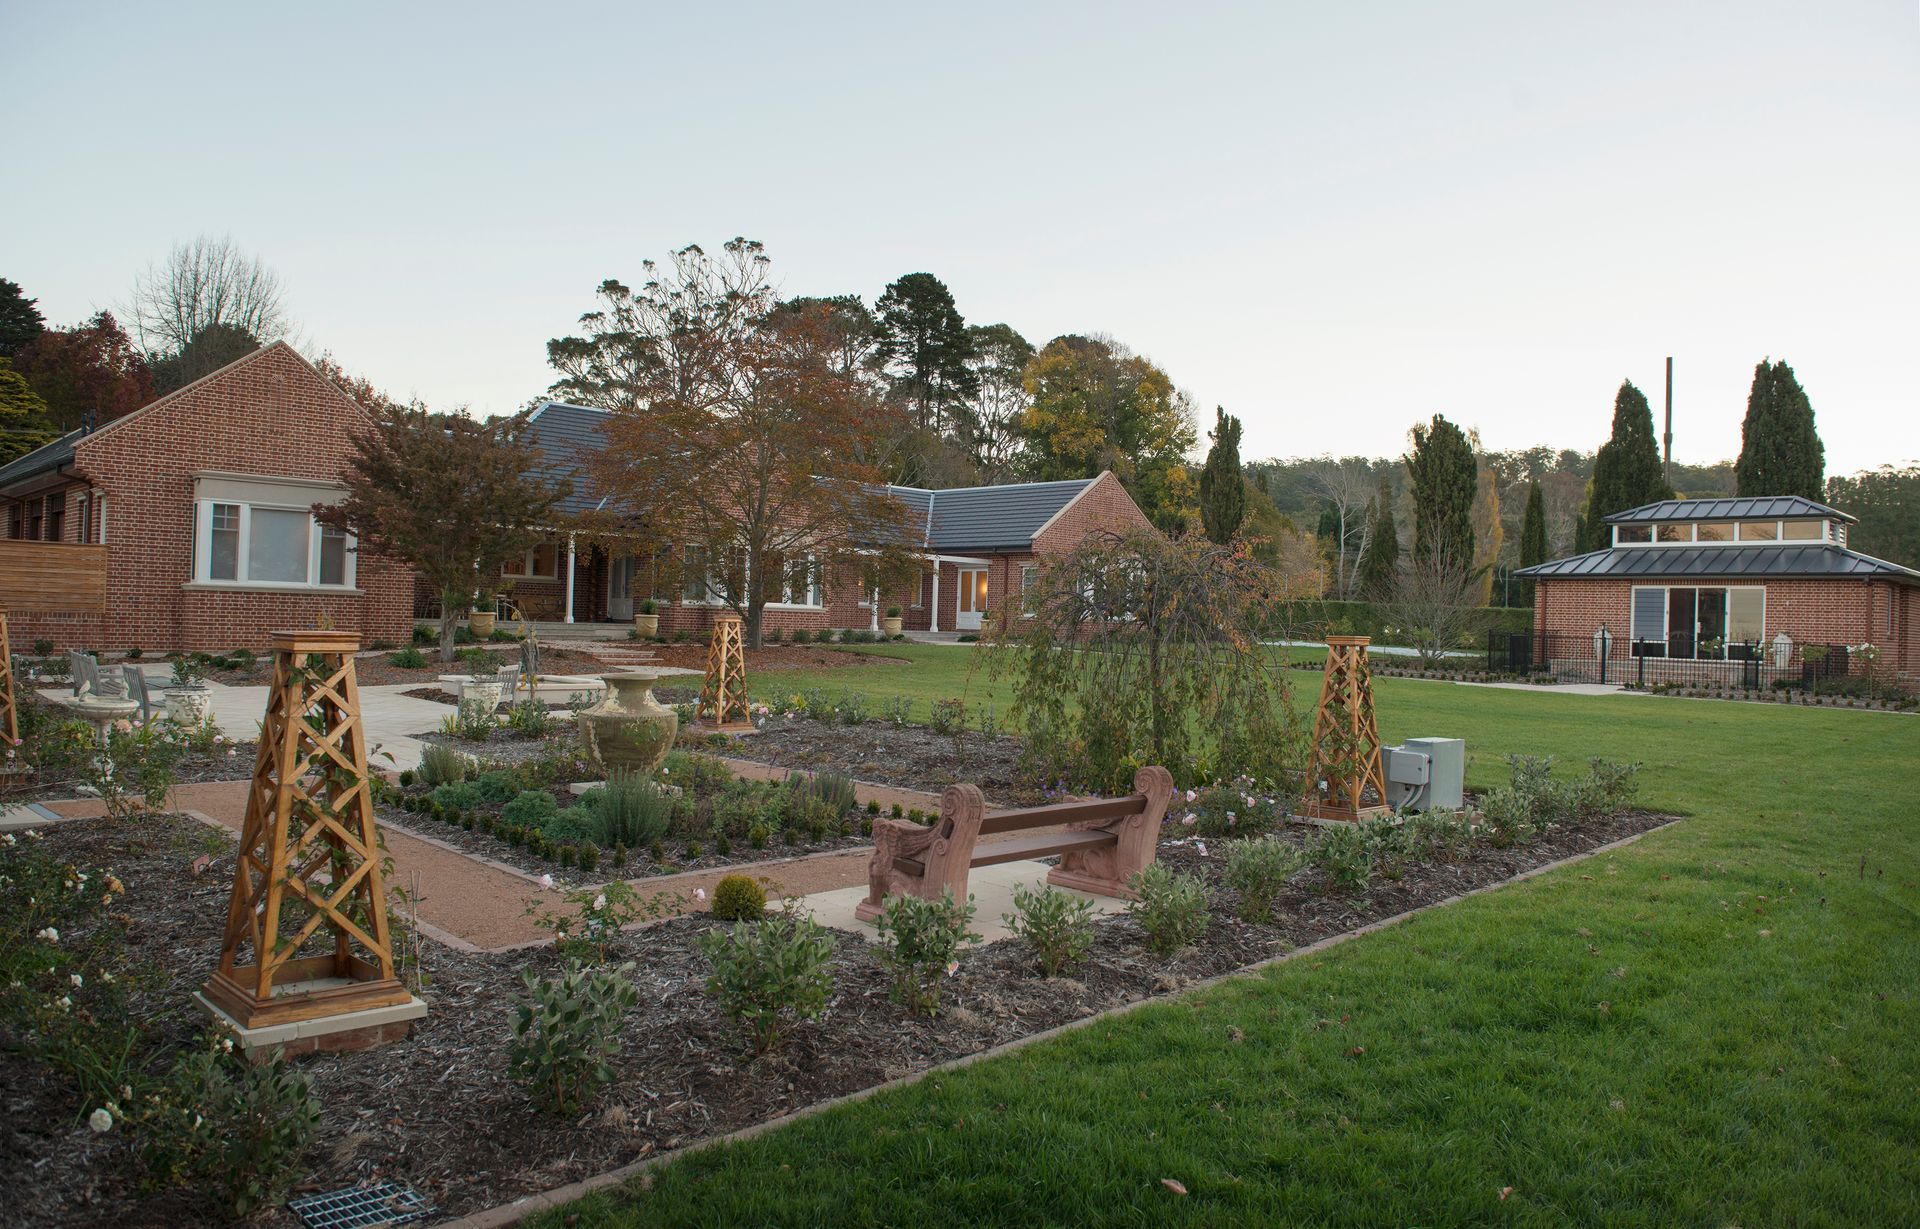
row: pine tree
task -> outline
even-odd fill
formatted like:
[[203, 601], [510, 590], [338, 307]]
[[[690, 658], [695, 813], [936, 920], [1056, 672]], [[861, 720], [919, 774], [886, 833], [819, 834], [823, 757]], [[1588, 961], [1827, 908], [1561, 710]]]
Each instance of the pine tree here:
[[10, 358], [45, 331], [44, 320], [37, 306], [37, 299], [27, 297], [19, 284], [0, 277], [0, 358]]
[[1199, 499], [1201, 516], [1206, 535], [1210, 541], [1223, 546], [1230, 543], [1238, 531], [1246, 512], [1246, 492], [1241, 469], [1239, 450], [1242, 428], [1241, 421], [1216, 407], [1216, 426], [1211, 435], [1213, 441], [1199, 478]]
[[1379, 493], [1369, 504], [1369, 525], [1367, 546], [1359, 562], [1356, 581], [1360, 595], [1365, 599], [1378, 601], [1390, 599], [1395, 588], [1400, 550], [1393, 508], [1394, 497], [1390, 474], [1382, 472]]
[[[1538, 480], [1529, 482], [1519, 547], [1519, 564], [1522, 569], [1547, 561], [1547, 531], [1543, 492]], [[1530, 578], [1523, 583], [1523, 600], [1529, 605], [1533, 603], [1534, 583]]]
[[1610, 439], [1597, 451], [1585, 519], [1587, 538], [1584, 549], [1597, 550], [1609, 546], [1610, 528], [1605, 518], [1613, 513], [1674, 497], [1666, 481], [1655, 435], [1650, 407], [1644, 395], [1629, 381], [1624, 380], [1616, 396]]
[[910, 273], [889, 284], [875, 303], [876, 332], [896, 393], [913, 411], [917, 428], [942, 434], [962, 425], [955, 421], [965, 410], [967, 401], [978, 392], [979, 377], [969, 364], [973, 356], [973, 342], [949, 289], [934, 274]]
[[1762, 361], [1756, 368], [1743, 429], [1743, 445], [1736, 467], [1737, 494], [1744, 497], [1796, 495], [1819, 502], [1824, 494], [1824, 446], [1816, 430], [1811, 403], [1786, 362]]
[[1417, 560], [1450, 569], [1470, 570], [1474, 559], [1473, 509], [1477, 487], [1478, 468], [1472, 445], [1461, 429], [1437, 413], [1428, 425], [1413, 427], [1413, 448], [1406, 460], [1412, 487], [1415, 516], [1414, 551]]

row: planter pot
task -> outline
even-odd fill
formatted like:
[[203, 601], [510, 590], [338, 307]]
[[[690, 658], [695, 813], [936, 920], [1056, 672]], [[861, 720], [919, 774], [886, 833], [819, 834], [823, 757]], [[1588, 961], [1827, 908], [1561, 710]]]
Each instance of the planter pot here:
[[485, 712], [491, 713], [498, 707], [503, 695], [503, 685], [495, 676], [486, 678], [471, 678], [461, 683], [460, 702], [463, 708], [470, 704], [484, 707]]
[[495, 629], [496, 617], [496, 612], [492, 611], [471, 611], [469, 617], [469, 628], [476, 638], [485, 638], [490, 636]]
[[211, 690], [202, 684], [174, 688], [164, 693], [168, 719], [185, 726], [198, 727], [206, 721], [211, 711]]
[[901, 634], [903, 619], [898, 617], [883, 617], [880, 621], [882, 632], [890, 638]]
[[635, 614], [634, 619], [634, 625], [637, 635], [645, 640], [653, 638], [658, 635], [659, 614]]
[[662, 705], [651, 695], [651, 688], [661, 676], [657, 671], [636, 671], [604, 676], [609, 690], [599, 704], [579, 714], [581, 743], [588, 761], [604, 771], [620, 769], [651, 774], [660, 766], [673, 746], [678, 726], [678, 715]]

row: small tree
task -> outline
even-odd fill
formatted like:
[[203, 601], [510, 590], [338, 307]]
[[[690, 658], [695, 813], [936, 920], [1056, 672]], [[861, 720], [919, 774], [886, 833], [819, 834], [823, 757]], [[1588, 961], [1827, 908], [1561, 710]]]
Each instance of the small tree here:
[[1044, 776], [1107, 789], [1122, 788], [1141, 764], [1163, 764], [1181, 781], [1247, 776], [1290, 786], [1299, 768], [1299, 744], [1283, 672], [1272, 669], [1259, 642], [1282, 584], [1241, 546], [1222, 547], [1195, 535], [1177, 539], [1139, 531], [1091, 535], [1076, 549], [1049, 563], [1019, 609], [1005, 608], [989, 633], [989, 670], [1014, 679], [1013, 719], [1023, 727], [1028, 769]]
[[1449, 650], [1458, 649], [1479, 620], [1479, 578], [1474, 569], [1437, 550], [1415, 555], [1403, 571], [1391, 609], [1396, 623], [1405, 629], [1425, 668], [1439, 668]]
[[1443, 416], [1435, 415], [1427, 426], [1417, 425], [1412, 430], [1413, 448], [1405, 460], [1412, 486], [1415, 518], [1414, 549], [1416, 558], [1441, 558], [1460, 561], [1458, 566], [1467, 567], [1474, 556], [1473, 508], [1478, 484], [1478, 468], [1472, 444], [1465, 433]]
[[1216, 407], [1216, 429], [1210, 434], [1213, 441], [1199, 478], [1200, 511], [1207, 538], [1216, 544], [1225, 545], [1233, 540], [1245, 515], [1247, 502], [1239, 454], [1242, 426], [1239, 419]]
[[433, 414], [419, 406], [388, 406], [374, 410], [368, 426], [354, 436], [357, 450], [344, 477], [348, 492], [341, 504], [315, 506], [315, 518], [354, 532], [361, 546], [409, 563], [441, 593], [440, 660], [452, 661], [455, 623], [471, 606], [478, 588], [499, 575], [505, 562], [520, 557], [552, 529], [555, 505], [571, 490], [565, 481], [552, 488], [528, 476], [540, 453], [515, 438], [524, 420], [519, 416], [482, 423], [458, 414]]

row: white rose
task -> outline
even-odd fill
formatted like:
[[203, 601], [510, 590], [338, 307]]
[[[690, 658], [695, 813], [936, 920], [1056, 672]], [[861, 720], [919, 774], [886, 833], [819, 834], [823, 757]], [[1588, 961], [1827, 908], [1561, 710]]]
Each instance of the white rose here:
[[596, 910], [602, 910], [606, 908], [607, 903], [607, 899], [604, 893], [595, 896], [592, 907]]
[[111, 1130], [113, 1123], [113, 1117], [105, 1108], [94, 1110], [88, 1120], [89, 1125], [94, 1133], [103, 1134]]

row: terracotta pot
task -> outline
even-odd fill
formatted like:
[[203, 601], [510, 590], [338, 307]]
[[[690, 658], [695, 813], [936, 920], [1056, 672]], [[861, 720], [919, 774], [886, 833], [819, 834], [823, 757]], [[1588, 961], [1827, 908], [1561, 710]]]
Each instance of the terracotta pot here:
[[635, 671], [604, 676], [609, 690], [600, 703], [580, 714], [579, 721], [582, 746], [588, 760], [603, 771], [621, 769], [651, 774], [660, 766], [673, 746], [678, 726], [677, 713], [663, 706], [651, 695], [651, 688], [661, 676], [658, 671]]
[[172, 688], [164, 694], [168, 718], [181, 726], [198, 727], [206, 721], [211, 711], [211, 690], [205, 686], [197, 685]]
[[883, 617], [880, 622], [883, 633], [889, 637], [900, 635], [903, 621], [901, 617]]
[[641, 638], [648, 639], [656, 637], [658, 633], [659, 615], [655, 614], [635, 614], [634, 619], [634, 626], [637, 633]]
[[469, 627], [474, 636], [478, 638], [485, 638], [490, 636], [495, 628], [496, 612], [475, 610], [469, 613]]

